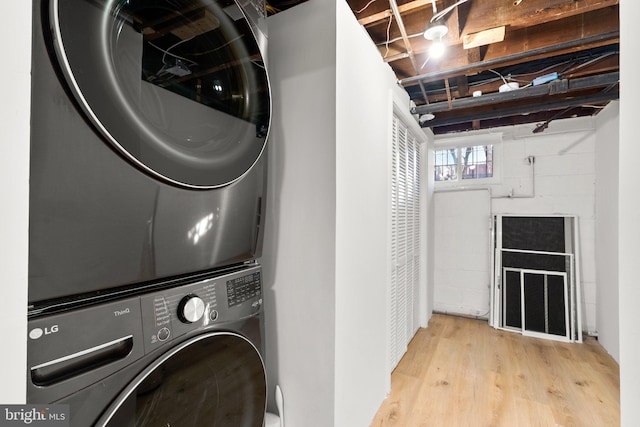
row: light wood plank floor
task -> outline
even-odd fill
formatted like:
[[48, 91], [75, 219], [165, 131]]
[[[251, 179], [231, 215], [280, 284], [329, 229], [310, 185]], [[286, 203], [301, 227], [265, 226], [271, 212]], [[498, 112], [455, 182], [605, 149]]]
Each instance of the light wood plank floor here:
[[496, 426], [522, 427], [577, 426], [611, 427], [620, 425], [619, 394], [619, 367], [594, 338], [587, 338], [583, 344], [571, 344], [526, 337], [513, 333], [493, 329], [484, 321], [434, 314], [427, 329], [420, 329], [410, 344], [408, 351], [392, 374], [392, 391], [383, 403], [370, 427], [390, 426], [423, 427], [473, 427]]

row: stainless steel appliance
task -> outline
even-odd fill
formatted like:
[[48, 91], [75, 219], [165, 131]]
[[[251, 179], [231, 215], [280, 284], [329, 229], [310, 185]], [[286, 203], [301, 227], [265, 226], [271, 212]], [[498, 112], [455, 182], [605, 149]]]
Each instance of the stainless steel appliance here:
[[29, 309], [32, 314], [49, 313], [161, 286], [178, 285], [188, 276], [211, 272], [253, 261], [260, 254], [265, 194], [266, 163], [263, 156], [270, 119], [270, 93], [262, 52], [265, 40], [251, 16], [257, 17], [256, 7], [240, 8], [236, 2], [225, 0], [34, 0], [29, 263]]
[[29, 320], [28, 385], [27, 398], [28, 402], [69, 404], [72, 426], [123, 426], [144, 425], [155, 426], [262, 427], [266, 405], [266, 378], [262, 355], [263, 320], [261, 271], [259, 266], [248, 266], [232, 273], [204, 279], [177, 287]]

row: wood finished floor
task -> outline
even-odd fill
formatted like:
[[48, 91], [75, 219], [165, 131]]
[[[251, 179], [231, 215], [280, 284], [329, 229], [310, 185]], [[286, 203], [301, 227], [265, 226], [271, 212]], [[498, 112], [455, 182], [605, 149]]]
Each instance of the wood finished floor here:
[[493, 329], [484, 321], [444, 315], [433, 315], [428, 328], [420, 329], [410, 344], [407, 352], [393, 373], [391, 394], [385, 399], [370, 427], [391, 426], [422, 427], [472, 427], [501, 426], [518, 427], [541, 426], [611, 427], [620, 425], [619, 392], [619, 367], [594, 338], [587, 338], [583, 344], [571, 344], [526, 337], [513, 333]]

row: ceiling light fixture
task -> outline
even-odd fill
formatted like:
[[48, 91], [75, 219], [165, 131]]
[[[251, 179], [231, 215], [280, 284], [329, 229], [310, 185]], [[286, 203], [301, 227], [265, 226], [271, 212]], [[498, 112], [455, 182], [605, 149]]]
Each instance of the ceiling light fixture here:
[[423, 67], [430, 58], [436, 59], [442, 56], [445, 51], [445, 46], [442, 41], [443, 37], [448, 33], [448, 28], [444, 23], [444, 17], [456, 7], [468, 1], [469, 0], [460, 0], [446, 8], [440, 12], [437, 11], [436, 2], [432, 0], [433, 15], [430, 21], [427, 25], [423, 34], [424, 38], [433, 42], [429, 49], [429, 56], [423, 65]]
[[447, 34], [448, 28], [445, 24], [440, 21], [436, 21], [434, 22], [429, 22], [426, 27], [424, 33], [424, 38], [431, 41], [436, 40], [442, 39], [443, 36]]
[[432, 43], [429, 49], [429, 57], [436, 59], [442, 57], [445, 51], [445, 46], [441, 39], [448, 33], [448, 27], [439, 21], [435, 21], [428, 24], [424, 32], [425, 39], [432, 41]]
[[424, 114], [419, 117], [419, 122], [421, 125], [426, 123], [427, 122], [432, 120], [435, 119], [435, 115], [431, 113], [427, 113], [425, 114]]

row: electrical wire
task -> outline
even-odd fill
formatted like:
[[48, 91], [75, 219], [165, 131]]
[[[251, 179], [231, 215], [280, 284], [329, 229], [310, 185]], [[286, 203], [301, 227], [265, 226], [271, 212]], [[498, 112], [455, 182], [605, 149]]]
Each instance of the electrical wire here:
[[277, 13], [280, 12], [281, 12], [281, 10], [266, 3], [265, 8], [268, 14], [272, 15]]
[[388, 23], [386, 35], [387, 35], [387, 39], [385, 44], [386, 50], [385, 55], [382, 57], [385, 58], [388, 56], [389, 52], [389, 46], [390, 30], [391, 24], [393, 20], [393, 15], [390, 15], [389, 19], [389, 23]]
[[[434, 22], [440, 19], [441, 19], [455, 8], [460, 5], [467, 2], [469, 0], [459, 0], [459, 1], [452, 5], [444, 9], [440, 12], [434, 14], [430, 21], [430, 22]], [[435, 10], [435, 0], [433, 3]]]
[[566, 60], [568, 61], [564, 61], [550, 65], [542, 69], [532, 72], [525, 73], [511, 74], [512, 77], [524, 77], [533, 75], [537, 76], [549, 70], [560, 66], [563, 65], [571, 63], [575, 63], [575, 60]]
[[161, 48], [153, 43], [149, 41], [148, 44], [158, 50], [164, 53], [163, 58], [162, 56], [162, 61], [166, 66], [166, 55], [169, 55], [177, 59], [178, 59], [191, 63], [191, 65], [198, 65], [198, 63], [194, 61], [175, 54], [174, 54], [168, 51], [173, 48], [179, 44], [186, 41], [190, 40], [191, 39], [187, 39], [179, 42], [173, 45], [167, 49], [166, 50]]
[[[402, 38], [404, 37], [400, 36], [395, 38], [384, 42], [378, 43], [377, 46], [383, 46], [387, 43], [391, 44], [392, 43], [402, 40], [404, 39]], [[407, 38], [423, 37], [424, 32], [419, 32], [421, 33], [417, 33], [410, 35], [408, 35]]]
[[544, 122], [539, 124], [533, 129], [532, 133], [540, 133], [547, 129], [549, 124], [553, 121], [565, 114], [573, 109], [578, 107], [572, 106], [557, 112], [556, 114], [555, 114], [550, 118]]
[[266, 69], [264, 65], [260, 63], [256, 60], [251, 60], [250, 62], [254, 65], [260, 68], [265, 69]]
[[479, 86], [495, 82], [495, 81], [499, 81], [502, 79], [498, 77], [495, 78], [490, 78], [479, 81], [472, 82], [468, 84], [471, 87]]
[[504, 84], [507, 84], [507, 82], [503, 75], [496, 71], [492, 69], [488, 69], [487, 71], [491, 72], [499, 76], [502, 80]]
[[426, 65], [431, 58], [431, 56], [427, 56], [426, 60], [424, 62], [420, 68], [421, 71]]
[[[538, 76], [552, 69], [568, 64], [569, 66], [564, 68], [562, 71], [558, 72], [559, 76], [574, 71], [611, 55], [618, 53], [619, 52], [607, 52], [584, 63], [573, 67], [578, 60], [574, 59], [557, 62], [538, 70], [532, 72], [511, 74], [510, 72], [506, 77], [506, 78], [510, 80], [522, 83], [529, 83], [525, 87], [531, 86], [531, 81], [524, 79], [517, 79], [521, 77], [534, 76]], [[469, 86], [477, 86], [497, 81], [499, 79], [487, 79], [470, 83]], [[505, 82], [505, 77], [501, 74], [494, 70], [486, 70], [498, 75], [499, 75], [503, 82]]]
[[358, 14], [362, 12], [366, 9], [373, 3], [377, 0], [371, 0], [361, 9], [354, 12], [357, 14]]
[[194, 56], [200, 56], [209, 54], [217, 51], [221, 49], [244, 37], [244, 34], [240, 34], [234, 38], [226, 42], [226, 43], [215, 48], [207, 51], [189, 53], [189, 55]]
[[608, 52], [591, 59], [581, 64], [569, 69], [564, 71], [564, 74], [566, 74], [574, 72], [580, 69], [590, 65], [605, 58], [609, 56], [615, 55], [620, 53], [617, 51], [613, 52]]

